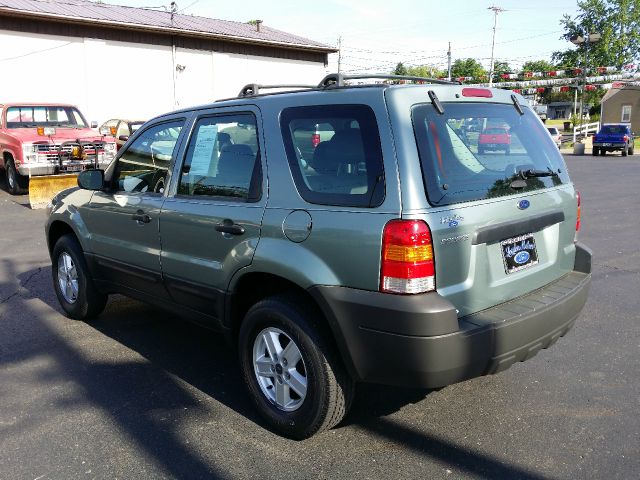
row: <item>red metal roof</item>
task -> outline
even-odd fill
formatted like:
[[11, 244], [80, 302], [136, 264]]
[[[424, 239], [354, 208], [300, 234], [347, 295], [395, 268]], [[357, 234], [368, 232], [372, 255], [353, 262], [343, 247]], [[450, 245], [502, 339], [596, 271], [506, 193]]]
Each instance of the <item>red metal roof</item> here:
[[246, 42], [257, 44], [279, 45], [292, 48], [327, 52], [335, 52], [335, 49], [324, 44], [268, 27], [262, 24], [258, 33], [255, 25], [239, 22], [214, 19], [203, 17], [148, 9], [106, 4], [83, 0], [0, 0], [0, 14], [5, 13], [23, 16], [34, 16], [65, 21], [100, 24], [106, 26], [137, 28], [141, 30], [167, 31], [177, 35], [194, 35]]

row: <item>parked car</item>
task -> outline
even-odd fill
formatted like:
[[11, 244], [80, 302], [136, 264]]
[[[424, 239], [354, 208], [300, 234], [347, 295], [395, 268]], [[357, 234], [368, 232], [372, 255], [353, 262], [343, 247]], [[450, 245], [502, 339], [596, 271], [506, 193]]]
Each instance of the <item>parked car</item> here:
[[606, 152], [616, 151], [620, 151], [622, 156], [634, 155], [634, 144], [635, 136], [629, 124], [607, 124], [602, 126], [598, 132], [593, 136], [593, 155], [606, 155]]
[[510, 155], [511, 137], [507, 128], [501, 127], [491, 127], [484, 130], [479, 136], [477, 149], [479, 154], [481, 155], [488, 151], [504, 151], [506, 155]]
[[101, 125], [99, 129], [100, 133], [107, 135], [110, 135], [116, 138], [117, 149], [119, 150], [133, 133], [141, 127], [145, 122], [141, 120], [111, 119]]
[[561, 149], [562, 141], [562, 135], [558, 128], [556, 127], [547, 127], [547, 129], [557, 147]]
[[[523, 97], [498, 89], [475, 88], [425, 79], [425, 85], [347, 85], [343, 75], [330, 75], [313, 89], [264, 95], [259, 90], [238, 98], [165, 114], [142, 125], [107, 169], [82, 172], [78, 189], [65, 191], [53, 199], [46, 227], [55, 292], [62, 308], [70, 318], [88, 320], [102, 313], [110, 293], [122, 293], [157, 305], [222, 332], [238, 350], [242, 375], [256, 408], [277, 432], [300, 440], [339, 423], [351, 406], [356, 381], [435, 389], [476, 376], [497, 373], [553, 344], [573, 326], [585, 303], [591, 276], [591, 252], [576, 239], [580, 223], [580, 201], [560, 153]], [[519, 151], [489, 158], [475, 156], [477, 136], [457, 136], [464, 119], [477, 119], [480, 124], [507, 125]], [[317, 124], [324, 133], [311, 153], [308, 134]], [[167, 161], [160, 167], [153, 157], [159, 148]], [[160, 177], [166, 181], [164, 190], [154, 188]]]
[[35, 103], [0, 103], [0, 167], [6, 171], [8, 189], [11, 194], [22, 194], [28, 189], [30, 177], [37, 177], [78, 171], [95, 166], [106, 167], [113, 159], [116, 153], [115, 140], [109, 136], [96, 135], [77, 107], [70, 105]]

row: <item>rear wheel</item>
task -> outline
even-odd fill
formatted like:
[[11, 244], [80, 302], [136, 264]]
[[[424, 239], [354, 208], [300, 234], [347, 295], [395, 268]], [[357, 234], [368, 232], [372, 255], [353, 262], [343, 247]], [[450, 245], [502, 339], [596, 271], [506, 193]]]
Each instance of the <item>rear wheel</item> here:
[[8, 191], [13, 195], [17, 195], [21, 194], [26, 193], [27, 189], [28, 181], [28, 177], [21, 176], [17, 171], [14, 162], [11, 158], [5, 162], [6, 172], [6, 179]]
[[67, 234], [59, 238], [54, 247], [52, 255], [52, 272], [54, 288], [60, 304], [71, 319], [86, 320], [101, 314], [106, 304], [107, 296], [97, 290], [90, 276], [81, 247], [73, 235]]
[[628, 145], [625, 145], [623, 148], [621, 153], [623, 157], [626, 157], [628, 154]]
[[598, 156], [600, 152], [599, 148], [597, 147], [593, 147], [592, 154], [594, 156]]
[[321, 324], [319, 314], [295, 297], [277, 296], [260, 301], [249, 310], [241, 326], [239, 338], [240, 358], [242, 373], [250, 394], [260, 413], [279, 434], [295, 439], [304, 439], [338, 424], [344, 417], [351, 403], [354, 387]]
[[600, 154], [601, 156], [605, 156], [607, 151], [605, 150], [607, 149], [601, 148], [600, 150]]
[[630, 145], [628, 150], [628, 154], [630, 155], [634, 155], [634, 146], [632, 145]]

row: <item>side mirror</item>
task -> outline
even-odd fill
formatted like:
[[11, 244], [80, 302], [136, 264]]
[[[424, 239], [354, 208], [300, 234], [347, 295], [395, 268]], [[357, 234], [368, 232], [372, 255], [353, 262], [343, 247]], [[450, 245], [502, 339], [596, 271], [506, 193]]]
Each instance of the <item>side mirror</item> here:
[[104, 186], [104, 171], [99, 169], [83, 170], [78, 176], [78, 186], [83, 189], [90, 190], [102, 190]]
[[90, 128], [98, 128], [98, 122], [96, 121], [91, 121], [90, 124]]
[[124, 142], [128, 141], [129, 137], [128, 135], [121, 135], [117, 138], [120, 140]]

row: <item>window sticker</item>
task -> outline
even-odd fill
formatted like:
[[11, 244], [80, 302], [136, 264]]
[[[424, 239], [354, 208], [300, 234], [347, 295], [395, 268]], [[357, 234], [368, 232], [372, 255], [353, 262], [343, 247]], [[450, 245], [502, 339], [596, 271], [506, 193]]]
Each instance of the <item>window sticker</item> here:
[[213, 159], [214, 148], [218, 132], [218, 125], [202, 125], [198, 131], [195, 145], [191, 162], [190, 174], [195, 175], [201, 175], [205, 176], [209, 174], [210, 165]]

